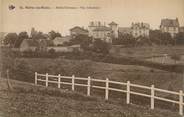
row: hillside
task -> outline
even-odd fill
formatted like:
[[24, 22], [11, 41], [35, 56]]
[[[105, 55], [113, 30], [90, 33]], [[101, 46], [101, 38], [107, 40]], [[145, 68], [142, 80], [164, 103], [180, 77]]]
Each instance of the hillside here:
[[144, 107], [135, 105], [126, 105], [124, 102], [118, 103], [112, 100], [108, 101], [104, 101], [103, 99], [95, 97], [88, 97], [84, 95], [66, 90], [56, 89], [50, 88], [46, 88], [39, 86], [35, 86], [31, 84], [18, 81], [11, 81], [13, 88], [12, 92], [7, 90], [6, 80], [0, 78], [0, 104], [0, 108], [1, 116], [8, 117], [64, 117], [169, 117], [178, 117], [180, 116], [176, 113], [161, 109], [150, 110], [148, 107]]
[[[17, 59], [17, 68], [22, 64], [26, 65], [25, 67], [21, 67], [20, 71], [21, 70], [22, 70], [26, 72], [25, 74], [20, 74], [24, 76], [28, 74], [32, 75], [31, 78], [34, 77], [34, 72], [44, 73], [48, 72], [50, 74], [59, 74], [66, 75], [70, 76], [74, 74], [74, 75], [82, 77], [86, 77], [89, 76], [100, 79], [104, 79], [108, 77], [111, 80], [126, 82], [129, 80], [133, 83], [149, 86], [153, 84], [158, 88], [171, 90], [178, 91], [183, 88], [182, 87], [182, 74], [178, 74], [174, 73], [147, 67], [140, 66], [134, 65], [124, 65], [112, 64], [100, 62], [95, 62], [87, 60], [71, 60], [63, 59], [57, 58], [59, 59], [55, 59], [29, 58], [24, 58], [20, 59]], [[17, 73], [21, 72], [16, 69], [17, 70], [15, 75], [18, 77]]]

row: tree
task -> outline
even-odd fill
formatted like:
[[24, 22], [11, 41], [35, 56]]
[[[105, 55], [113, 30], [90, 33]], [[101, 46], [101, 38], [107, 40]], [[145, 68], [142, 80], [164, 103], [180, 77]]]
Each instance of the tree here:
[[37, 35], [38, 32], [34, 29], [36, 28], [32, 28], [31, 31], [30, 37], [33, 38]]
[[108, 54], [110, 49], [110, 44], [105, 42], [100, 39], [96, 39], [93, 44], [93, 50], [96, 52], [104, 54]]
[[148, 45], [152, 45], [152, 44], [149, 38], [148, 37], [140, 36], [136, 38], [136, 41], [135, 46], [140, 45], [138, 46]]
[[55, 39], [57, 37], [61, 37], [61, 34], [58, 32], [56, 32], [52, 30], [52, 31], [49, 32], [49, 35], [51, 40]]
[[20, 45], [24, 39], [30, 38], [29, 37], [27, 33], [28, 32], [23, 31], [25, 32], [20, 32], [18, 36], [18, 38], [15, 43], [15, 47], [17, 48], [21, 46]]
[[33, 39], [37, 40], [40, 39], [46, 39], [47, 38], [43, 32], [39, 31], [39, 32], [33, 35], [32, 38]]
[[113, 39], [113, 42], [112, 43], [116, 45], [122, 45], [131, 46], [135, 44], [135, 38], [130, 34], [121, 34], [120, 32], [118, 39]]
[[173, 54], [172, 56], [171, 54], [171, 59], [175, 60], [175, 65], [177, 62], [178, 61], [181, 59], [181, 55], [177, 54]]
[[150, 30], [149, 37], [152, 43], [154, 43], [158, 45], [161, 45], [162, 44], [161, 39], [162, 32], [159, 30]]
[[163, 33], [159, 30], [151, 30], [150, 33], [150, 37], [149, 35], [151, 42], [152, 42], [159, 45], [164, 45], [173, 44], [174, 42], [174, 41], [171, 36], [170, 33], [166, 32]]
[[184, 32], [179, 32], [181, 33], [176, 34], [175, 39], [177, 45], [183, 45], [184, 43]]
[[171, 33], [165, 32], [161, 34], [161, 41], [163, 45], [173, 44], [173, 40], [170, 34]]
[[16, 40], [18, 39], [18, 35], [15, 33], [8, 33], [5, 37], [5, 38], [4, 42], [7, 46], [9, 43], [10, 47], [14, 47], [15, 45]]
[[51, 50], [50, 48], [48, 52], [52, 55], [54, 55], [56, 53], [55, 49], [51, 48]]
[[33, 39], [37, 40], [40, 39], [46, 39], [47, 38], [47, 34], [42, 33], [44, 32], [39, 31], [39, 32], [34, 29], [36, 28], [32, 28], [31, 31], [30, 37]]
[[69, 43], [72, 45], [76, 44], [80, 44], [81, 48], [84, 50], [88, 49], [90, 44], [91, 42], [92, 44], [92, 38], [87, 35], [81, 35], [83, 34], [79, 35], [78, 35], [71, 39]]

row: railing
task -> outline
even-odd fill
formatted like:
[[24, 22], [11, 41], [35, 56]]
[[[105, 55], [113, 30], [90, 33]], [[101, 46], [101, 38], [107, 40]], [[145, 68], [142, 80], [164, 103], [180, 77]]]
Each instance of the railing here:
[[[150, 98], [150, 101], [151, 109], [154, 109], [155, 107], [155, 99], [167, 102], [169, 102], [180, 105], [179, 106], [179, 114], [182, 115], [183, 115], [183, 108], [184, 104], [183, 101], [183, 97], [184, 95], [182, 90], [181, 90], [178, 92], [171, 91], [157, 88], [154, 87], [154, 85], [151, 85], [151, 87], [139, 85], [137, 84], [133, 84], [128, 81], [125, 84], [124, 82], [110, 81], [107, 77], [106, 80], [99, 79], [95, 79], [90, 77], [86, 78], [71, 76], [61, 76], [60, 74], [58, 75], [49, 75], [48, 73], [44, 74], [40, 74], [36, 72], [35, 73], [35, 83], [37, 86], [38, 82], [38, 81], [43, 82], [45, 82], [45, 86], [48, 87], [49, 83], [53, 83], [58, 85], [58, 88], [61, 88], [61, 84], [70, 85], [71, 85], [71, 89], [74, 91], [75, 90], [75, 86], [80, 86], [87, 87], [87, 96], [90, 96], [91, 94], [90, 92], [92, 87], [93, 88], [101, 89], [105, 90], [105, 100], [108, 100], [109, 98], [109, 91], [114, 91], [119, 92], [126, 93], [126, 103], [129, 104], [130, 104], [130, 100], [131, 94]], [[178, 100], [174, 100], [163, 97], [159, 97], [159, 96], [155, 94], [158, 92], [163, 93], [170, 94], [174, 95], [178, 97]], [[145, 89], [150, 91], [150, 94], [148, 94], [132, 91], [131, 90], [132, 87], [136, 88], [140, 88]], [[109, 87], [109, 83], [119, 85], [125, 86], [126, 88], [126, 90], [115, 88]], [[92, 85], [91, 82], [100, 82], [105, 84], [105, 86], [102, 86]], [[74, 82], [77, 80], [82, 80], [87, 82], [86, 84], [78, 83]], [[71, 79], [71, 82], [64, 82], [60, 80], [63, 79]], [[37, 77], [39, 76], [43, 77], [41, 78]], [[44, 76], [44, 80], [43, 78]]]

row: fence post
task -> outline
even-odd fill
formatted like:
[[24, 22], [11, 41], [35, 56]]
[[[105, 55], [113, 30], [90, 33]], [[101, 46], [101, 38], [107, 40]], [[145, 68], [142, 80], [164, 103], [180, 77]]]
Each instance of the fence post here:
[[151, 85], [151, 109], [154, 109], [154, 97], [155, 93], [154, 89], [154, 85]]
[[48, 87], [48, 73], [46, 73], [46, 87]]
[[183, 115], [183, 91], [181, 89], [179, 92], [179, 114], [182, 115]]
[[75, 82], [74, 79], [75, 81], [75, 76], [73, 74], [72, 76], [72, 91], [74, 91]]
[[58, 78], [58, 88], [60, 88], [61, 76], [59, 73]]
[[90, 83], [91, 85], [90, 81], [91, 83], [91, 78], [89, 77], [88, 76], [87, 88], [87, 96], [90, 96]]
[[183, 71], [182, 78], [182, 85], [183, 83], [182, 87], [183, 92], [184, 90], [184, 73]]
[[110, 79], [106, 78], [106, 83], [105, 96], [105, 100], [108, 100], [109, 90], [108, 91], [109, 87], [109, 80]]
[[37, 85], [37, 72], [35, 72], [35, 85]]
[[128, 105], [130, 102], [130, 81], [127, 81], [127, 94], [126, 99]]

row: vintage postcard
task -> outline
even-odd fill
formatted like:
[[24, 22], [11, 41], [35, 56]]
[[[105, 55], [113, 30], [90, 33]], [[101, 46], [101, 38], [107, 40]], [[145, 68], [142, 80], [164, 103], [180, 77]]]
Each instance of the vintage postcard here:
[[0, 117], [183, 117], [184, 115], [184, 0], [0, 0]]

